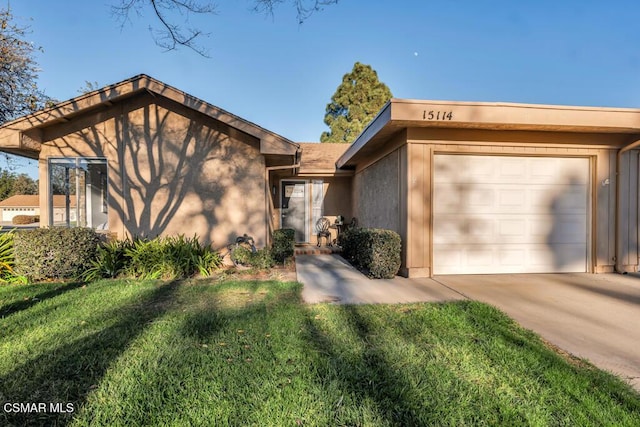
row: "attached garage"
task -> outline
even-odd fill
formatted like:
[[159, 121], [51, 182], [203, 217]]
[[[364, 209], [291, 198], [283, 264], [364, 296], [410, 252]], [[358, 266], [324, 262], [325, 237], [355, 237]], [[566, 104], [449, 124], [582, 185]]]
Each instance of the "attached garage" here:
[[449, 102], [392, 99], [337, 162], [337, 168], [354, 170], [353, 210], [363, 226], [394, 229], [402, 238], [402, 275], [409, 277], [427, 277], [450, 274], [500, 274], [568, 272], [638, 272], [639, 254], [640, 110], [520, 104]]
[[433, 274], [537, 273], [560, 272], [586, 272], [588, 252], [589, 172], [589, 158], [530, 157], [435, 154], [434, 161], [433, 219]]

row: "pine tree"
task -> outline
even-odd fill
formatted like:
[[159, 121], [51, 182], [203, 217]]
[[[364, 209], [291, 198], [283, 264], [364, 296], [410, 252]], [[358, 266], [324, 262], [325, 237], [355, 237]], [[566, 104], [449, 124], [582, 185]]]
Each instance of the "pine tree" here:
[[384, 83], [380, 82], [376, 71], [369, 65], [356, 62], [351, 72], [344, 75], [341, 84], [337, 89], [326, 108], [324, 123], [330, 127], [330, 131], [321, 133], [321, 142], [336, 143], [349, 143], [353, 142], [380, 110], [392, 97], [391, 91]]

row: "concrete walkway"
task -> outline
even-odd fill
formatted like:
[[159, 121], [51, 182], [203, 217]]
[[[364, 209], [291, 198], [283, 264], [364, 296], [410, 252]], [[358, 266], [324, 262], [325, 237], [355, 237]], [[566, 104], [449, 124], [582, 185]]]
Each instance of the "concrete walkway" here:
[[639, 275], [595, 274], [539, 274], [438, 276], [434, 279], [407, 279], [398, 277], [388, 280], [370, 280], [337, 255], [308, 255], [296, 257], [297, 278], [304, 286], [302, 296], [307, 303], [329, 302], [338, 303], [388, 303], [431, 302], [470, 299], [481, 301], [497, 307], [527, 329], [532, 330], [554, 345], [578, 357], [587, 359], [595, 365], [620, 376], [640, 392], [640, 280]]
[[398, 277], [391, 279], [369, 279], [353, 267], [339, 255], [298, 255], [296, 259], [297, 280], [304, 285], [302, 295], [305, 302], [312, 303], [328, 302], [348, 304], [369, 303], [391, 303], [430, 302], [456, 300], [465, 299], [462, 295], [431, 279], [409, 279]]

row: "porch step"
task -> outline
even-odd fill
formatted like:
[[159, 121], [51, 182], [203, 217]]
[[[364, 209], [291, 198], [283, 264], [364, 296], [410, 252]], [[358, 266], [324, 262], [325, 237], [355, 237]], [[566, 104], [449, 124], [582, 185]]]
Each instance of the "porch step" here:
[[328, 247], [330, 246], [324, 246], [318, 247], [314, 245], [296, 245], [294, 253], [295, 256], [300, 255], [317, 255], [326, 254], [341, 253], [341, 248], [337, 246]]

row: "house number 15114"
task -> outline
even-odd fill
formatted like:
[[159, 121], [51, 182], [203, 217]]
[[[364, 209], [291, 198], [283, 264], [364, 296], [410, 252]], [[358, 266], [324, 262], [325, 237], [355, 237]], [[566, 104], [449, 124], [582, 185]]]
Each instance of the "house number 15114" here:
[[453, 113], [450, 111], [433, 111], [435, 110], [428, 111], [424, 110], [423, 113], [423, 119], [426, 120], [432, 121], [433, 120], [447, 120], [449, 121], [453, 119]]

